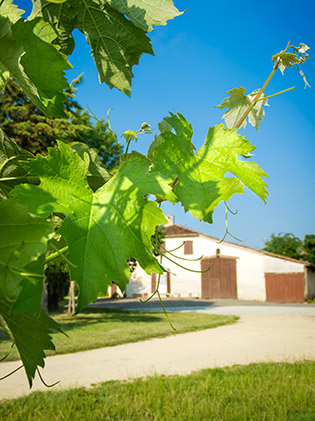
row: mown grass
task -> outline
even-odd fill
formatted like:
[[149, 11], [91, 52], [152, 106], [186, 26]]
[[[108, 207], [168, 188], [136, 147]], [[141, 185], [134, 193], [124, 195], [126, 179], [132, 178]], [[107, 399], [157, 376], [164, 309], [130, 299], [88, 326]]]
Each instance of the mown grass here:
[[[56, 347], [56, 351], [47, 351], [47, 355], [60, 354], [75, 352], [139, 341], [151, 338], [163, 337], [175, 334], [212, 328], [236, 322], [239, 318], [235, 316], [207, 315], [208, 314], [187, 313], [170, 313], [169, 316], [176, 329], [176, 333], [172, 330], [163, 313], [159, 313], [147, 312], [149, 313], [89, 308], [78, 315], [73, 317], [66, 314], [59, 314], [54, 316], [54, 319], [60, 323], [64, 331], [69, 337], [59, 333], [51, 334]], [[4, 330], [0, 328], [0, 359], [5, 355], [10, 347], [11, 343], [10, 339]], [[18, 354], [15, 347], [6, 360], [6, 361], [19, 359]]]
[[295, 364], [279, 363], [252, 364], [247, 366], [236, 366], [229, 368], [204, 370], [187, 376], [160, 376], [129, 382], [108, 382], [91, 389], [81, 388], [58, 392], [36, 392], [26, 397], [15, 400], [2, 402], [0, 410], [0, 418], [7, 421], [14, 420], [69, 420], [74, 421], [79, 420], [92, 421], [103, 420], [179, 420], [183, 421], [190, 420], [238, 420], [296, 420], [313, 421], [315, 412], [315, 362], [300, 362]]

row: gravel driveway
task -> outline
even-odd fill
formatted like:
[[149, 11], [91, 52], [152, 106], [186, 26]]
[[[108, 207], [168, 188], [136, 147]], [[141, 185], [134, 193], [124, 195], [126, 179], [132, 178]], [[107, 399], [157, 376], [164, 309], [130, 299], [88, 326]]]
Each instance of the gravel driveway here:
[[[54, 356], [46, 358], [46, 367], [42, 372], [46, 383], [52, 383], [59, 379], [61, 381], [53, 390], [78, 386], [89, 386], [103, 381], [116, 380], [125, 380], [157, 374], [186, 374], [200, 369], [266, 361], [293, 361], [306, 359], [315, 360], [315, 306], [306, 304], [294, 305], [276, 305], [225, 301], [206, 304], [202, 301], [195, 305], [193, 300], [182, 301], [168, 300], [166, 303], [169, 311], [195, 311], [216, 314], [235, 314], [241, 317], [237, 324], [220, 327], [197, 332], [181, 334], [164, 338], [71, 354]], [[21, 370], [0, 383], [0, 398], [14, 398], [29, 393], [25, 373]], [[120, 308], [123, 301], [128, 309], [139, 309], [137, 300], [123, 300], [107, 300], [106, 305]], [[20, 362], [0, 363], [0, 377], [16, 368]], [[36, 377], [32, 390], [47, 390]], [[156, 310], [155, 303], [150, 303], [150, 311]]]

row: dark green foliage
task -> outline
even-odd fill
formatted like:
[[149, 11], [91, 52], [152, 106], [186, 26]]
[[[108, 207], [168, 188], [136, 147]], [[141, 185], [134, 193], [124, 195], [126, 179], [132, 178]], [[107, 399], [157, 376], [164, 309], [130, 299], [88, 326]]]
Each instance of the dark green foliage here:
[[303, 256], [304, 260], [305, 260], [311, 263], [315, 264], [315, 234], [309, 234], [304, 236], [304, 247], [305, 255]]
[[59, 325], [40, 310], [42, 287], [42, 279], [45, 261], [46, 244], [53, 234], [53, 225], [49, 222], [27, 213], [25, 209], [13, 200], [2, 200], [0, 204], [0, 237], [1, 241], [0, 250], [0, 313], [5, 323], [5, 327], [9, 329], [11, 337], [19, 351], [29, 381], [30, 387], [38, 365], [44, 368], [45, 349], [54, 349], [50, 334], [52, 330], [60, 330]]
[[284, 233], [276, 235], [272, 233], [270, 237], [265, 243], [265, 247], [263, 250], [284, 256], [307, 261], [311, 263], [315, 264], [315, 234], [308, 234], [304, 236], [304, 241], [297, 237], [291, 233]]
[[302, 241], [291, 233], [287, 233], [285, 234], [277, 234], [279, 235], [271, 234], [271, 235], [269, 240], [265, 241], [265, 246], [263, 250], [277, 254], [297, 259], [302, 259]]
[[45, 278], [47, 286], [48, 298], [48, 311], [55, 311], [59, 309], [59, 301], [64, 299], [64, 297], [68, 292], [70, 283], [69, 280], [70, 278], [68, 269], [64, 262], [59, 263], [57, 262], [53, 262], [48, 265], [45, 271]]
[[66, 101], [65, 90], [69, 89], [69, 85], [65, 77], [65, 70], [72, 68], [67, 57], [51, 44], [57, 37], [57, 33], [54, 27], [49, 23], [45, 23], [41, 18], [37, 18], [32, 21], [26, 21], [21, 17], [23, 10], [19, 9], [13, 4], [12, 0], [1, 0], [0, 5], [0, 83], [2, 87], [9, 76], [14, 78], [19, 84], [31, 100], [49, 117], [66, 117], [64, 110], [64, 102]]
[[0, 198], [7, 198], [9, 193], [14, 187], [16, 185], [27, 182], [37, 182], [36, 178], [31, 180], [29, 177], [26, 177], [27, 171], [23, 169], [19, 163], [19, 160], [26, 160], [32, 158], [32, 154], [20, 148], [13, 139], [10, 139], [0, 128]]
[[121, 148], [116, 139], [116, 135], [109, 129], [108, 124], [103, 118], [94, 124], [88, 112], [81, 107], [75, 100], [76, 87], [82, 82], [82, 76], [74, 81], [66, 92], [66, 96], [67, 100], [65, 110], [68, 118], [57, 118], [51, 119], [46, 117], [40, 109], [31, 101], [28, 98], [16, 82], [12, 79], [8, 79], [4, 87], [0, 92], [0, 121], [1, 127], [5, 134], [15, 140], [19, 146], [34, 154], [39, 153], [46, 155], [48, 147], [56, 147], [56, 139], [68, 143], [81, 142], [86, 144], [90, 147], [98, 150], [101, 163], [111, 168], [118, 164], [121, 152]]

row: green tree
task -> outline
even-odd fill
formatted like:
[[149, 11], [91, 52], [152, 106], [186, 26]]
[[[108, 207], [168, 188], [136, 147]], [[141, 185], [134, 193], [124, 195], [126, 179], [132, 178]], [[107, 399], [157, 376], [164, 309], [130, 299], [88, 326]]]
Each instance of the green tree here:
[[116, 136], [109, 128], [108, 123], [103, 118], [93, 123], [88, 111], [82, 109], [74, 97], [78, 87], [82, 80], [82, 76], [80, 76], [72, 82], [69, 88], [65, 92], [66, 96], [65, 111], [67, 118], [48, 118], [44, 114], [25, 94], [19, 85], [12, 79], [8, 79], [0, 92], [0, 122], [2, 130], [6, 133], [6, 135], [12, 138], [23, 148], [34, 154], [39, 153], [46, 155], [48, 147], [55, 147], [57, 139], [70, 144], [81, 142], [97, 150], [102, 164], [110, 169], [118, 164], [121, 153], [121, 148], [117, 141]]
[[311, 263], [315, 264], [315, 234], [307, 234], [306, 236], [305, 234], [303, 246], [305, 254], [304, 253], [303, 259]]
[[70, 277], [68, 268], [64, 261], [59, 262], [53, 262], [48, 265], [45, 271], [45, 281], [47, 286], [48, 312], [59, 310], [59, 301], [63, 299], [68, 292], [70, 285], [69, 281]]
[[287, 233], [283, 234], [274, 235], [276, 234], [271, 234], [270, 238], [265, 242], [265, 246], [263, 250], [284, 256], [286, 256], [297, 259], [303, 259], [303, 242], [299, 238], [295, 236], [291, 233]]

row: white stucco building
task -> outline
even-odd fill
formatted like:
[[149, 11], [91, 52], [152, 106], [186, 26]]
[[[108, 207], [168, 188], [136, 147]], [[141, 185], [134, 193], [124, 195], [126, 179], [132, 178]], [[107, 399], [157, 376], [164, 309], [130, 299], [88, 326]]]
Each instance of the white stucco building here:
[[[171, 218], [166, 228], [165, 249], [169, 251], [176, 249], [172, 254], [177, 256], [166, 254], [173, 262], [164, 257], [161, 265], [169, 271], [161, 276], [159, 290], [161, 294], [177, 297], [224, 298], [232, 298], [244, 300], [250, 300], [284, 302], [301, 302], [315, 297], [315, 266], [308, 263], [225, 241], [220, 243], [218, 239], [209, 236], [172, 223]], [[156, 289], [158, 278], [157, 274], [147, 275], [138, 265], [132, 275], [126, 290], [127, 297], [148, 296]], [[193, 271], [186, 270], [176, 264], [186, 267]]]

